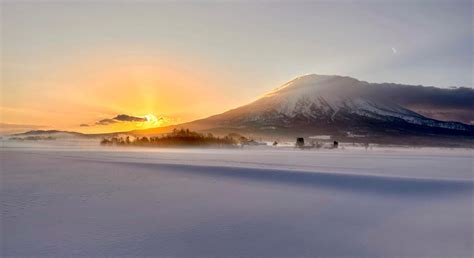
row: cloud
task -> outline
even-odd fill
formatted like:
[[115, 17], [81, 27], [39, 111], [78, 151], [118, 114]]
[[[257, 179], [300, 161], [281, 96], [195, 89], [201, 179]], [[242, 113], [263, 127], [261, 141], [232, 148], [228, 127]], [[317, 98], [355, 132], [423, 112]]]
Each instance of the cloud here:
[[145, 122], [148, 120], [145, 118], [131, 116], [124, 114], [120, 114], [113, 118], [114, 120], [128, 122]]
[[120, 114], [112, 118], [108, 118], [102, 119], [94, 123], [88, 124], [85, 123], [80, 125], [81, 127], [96, 126], [105, 126], [120, 123], [142, 123], [146, 122], [148, 126], [160, 126], [171, 123], [172, 121], [176, 122], [176, 119], [167, 117], [157, 117], [153, 115], [149, 114], [142, 117], [133, 116], [125, 114]]
[[394, 55], [395, 54], [397, 53], [397, 49], [393, 47], [391, 49]]
[[118, 122], [117, 120], [111, 119], [102, 119], [95, 123], [97, 125], [108, 125], [113, 124]]
[[[124, 114], [120, 114], [112, 118], [110, 118], [102, 119], [96, 122], [95, 121], [95, 125], [103, 126], [119, 123], [125, 122], [123, 123], [130, 122], [146, 122], [148, 121], [147, 118], [143, 117], [137, 117]], [[79, 126], [83, 127], [90, 126], [87, 124], [82, 124]]]
[[426, 116], [445, 121], [456, 121], [471, 124], [474, 119], [474, 95], [474, 89], [462, 87], [458, 88], [450, 88], [446, 89], [431, 87], [394, 84], [383, 83], [369, 88], [371, 94], [377, 97], [384, 98], [388, 98], [392, 101], [404, 107]]

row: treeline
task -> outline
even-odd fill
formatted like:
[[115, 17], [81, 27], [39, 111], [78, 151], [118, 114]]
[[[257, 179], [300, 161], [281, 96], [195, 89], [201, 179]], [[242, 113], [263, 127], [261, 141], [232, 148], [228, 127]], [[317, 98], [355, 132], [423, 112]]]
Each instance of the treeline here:
[[129, 137], [131, 136], [121, 137], [105, 138], [101, 141], [101, 145], [110, 146], [155, 146], [159, 147], [186, 146], [232, 146], [237, 144], [238, 142], [231, 137], [228, 136], [224, 137], [217, 137], [211, 134], [207, 134], [207, 135], [191, 131], [188, 129], [174, 129], [172, 132], [163, 136], [155, 137]]

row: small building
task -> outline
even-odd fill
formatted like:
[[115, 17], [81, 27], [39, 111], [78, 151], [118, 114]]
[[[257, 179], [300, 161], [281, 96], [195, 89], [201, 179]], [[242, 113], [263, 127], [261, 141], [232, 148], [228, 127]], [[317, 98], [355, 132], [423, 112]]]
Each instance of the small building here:
[[299, 136], [296, 140], [296, 147], [304, 147], [305, 143], [304, 142], [304, 138], [300, 137]]

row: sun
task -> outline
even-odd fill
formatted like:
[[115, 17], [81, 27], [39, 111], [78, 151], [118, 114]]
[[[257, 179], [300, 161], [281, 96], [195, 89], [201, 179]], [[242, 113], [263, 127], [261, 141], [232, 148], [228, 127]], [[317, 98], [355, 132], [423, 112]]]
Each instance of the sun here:
[[146, 120], [145, 124], [146, 123], [149, 126], [159, 126], [161, 124], [160, 119], [155, 116], [156, 115], [151, 114], [147, 114], [143, 116]]
[[164, 117], [158, 117], [152, 114], [147, 114], [141, 117], [146, 119], [147, 120], [143, 122], [140, 125], [140, 126], [148, 128], [155, 127], [159, 127], [167, 124], [171, 121], [168, 118]]

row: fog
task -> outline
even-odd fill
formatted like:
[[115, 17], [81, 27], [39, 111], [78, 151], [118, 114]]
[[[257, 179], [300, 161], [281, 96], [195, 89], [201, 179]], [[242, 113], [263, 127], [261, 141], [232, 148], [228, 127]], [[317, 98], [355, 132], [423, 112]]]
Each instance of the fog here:
[[473, 200], [474, 186], [472, 164], [473, 152], [469, 149], [401, 148], [375, 147], [371, 149], [343, 145], [338, 149], [300, 150], [290, 146], [276, 147], [264, 146], [229, 149], [173, 149], [100, 147], [97, 141], [61, 141], [36, 142], [3, 142], [1, 157], [2, 256], [24, 256], [31, 255], [64, 256], [69, 255], [112, 256], [124, 255], [139, 256], [317, 256], [470, 256], [473, 251]]

